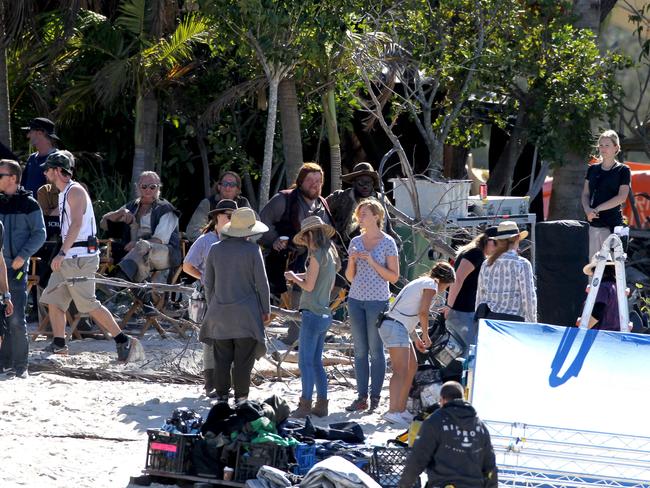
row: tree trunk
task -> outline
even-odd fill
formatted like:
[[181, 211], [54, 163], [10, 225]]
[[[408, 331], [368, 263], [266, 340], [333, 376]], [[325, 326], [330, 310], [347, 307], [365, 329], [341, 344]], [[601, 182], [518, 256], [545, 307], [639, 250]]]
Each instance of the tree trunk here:
[[280, 119], [282, 130], [283, 150], [286, 168], [286, 178], [288, 184], [293, 184], [303, 163], [303, 156], [301, 140], [300, 119], [299, 115], [295, 79], [285, 79], [280, 82], [278, 89], [278, 108], [280, 115]]
[[269, 80], [269, 98], [265, 139], [264, 152], [262, 171], [259, 189], [259, 196], [258, 209], [260, 210], [265, 206], [269, 199], [274, 141], [277, 112], [279, 77], [276, 73], [273, 73]]
[[[586, 171], [586, 156], [569, 153], [562, 166], [554, 170], [553, 177], [553, 187], [549, 210], [549, 220], [564, 219], [585, 219], [584, 213], [581, 208], [580, 198], [584, 183], [584, 178]], [[589, 28], [597, 35], [599, 34], [600, 20], [600, 0], [574, 0], [574, 13], [577, 17], [575, 26], [579, 28]]]
[[555, 169], [553, 175], [553, 185], [549, 209], [549, 220], [575, 219], [584, 221], [585, 217], [581, 207], [581, 198], [587, 166], [584, 158], [577, 154], [569, 153], [562, 166]]
[[209, 166], [209, 161], [207, 147], [206, 147], [203, 134], [197, 132], [197, 144], [200, 154], [202, 164], [203, 182], [203, 193], [205, 198], [211, 197], [211, 182]]
[[6, 49], [0, 46], [0, 140], [10, 151], [12, 147], [10, 117], [10, 103], [6, 57]]
[[135, 144], [131, 182], [132, 186], [131, 191], [133, 196], [135, 196], [135, 186], [142, 172], [152, 170], [155, 166], [157, 152], [158, 116], [158, 101], [154, 93], [138, 94], [136, 103], [135, 126], [134, 140]]
[[341, 189], [341, 158], [340, 139], [338, 129], [336, 114], [336, 109], [335, 94], [334, 90], [330, 88], [325, 93], [322, 98], [323, 108], [323, 113], [325, 120], [327, 129], [330, 153], [330, 193]]
[[528, 138], [527, 126], [529, 117], [528, 118], [527, 104], [522, 102], [518, 111], [516, 119], [509, 138], [488, 180], [488, 191], [490, 195], [501, 195], [510, 196], [512, 190], [515, 167], [526, 145]]

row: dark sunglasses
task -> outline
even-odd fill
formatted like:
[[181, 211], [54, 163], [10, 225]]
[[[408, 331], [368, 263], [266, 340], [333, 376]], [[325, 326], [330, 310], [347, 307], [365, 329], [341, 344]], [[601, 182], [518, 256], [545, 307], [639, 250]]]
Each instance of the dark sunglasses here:
[[157, 189], [159, 185], [157, 184], [152, 184], [146, 185], [148, 184], [143, 184], [139, 187], [143, 190], [144, 190], [148, 189], [153, 190]]
[[13, 175], [11, 174], [10, 174], [0, 173], [0, 179], [4, 177], [8, 177]]
[[230, 187], [231, 188], [238, 187], [238, 184], [235, 182], [224, 182], [220, 183], [220, 186], [226, 187], [226, 188]]

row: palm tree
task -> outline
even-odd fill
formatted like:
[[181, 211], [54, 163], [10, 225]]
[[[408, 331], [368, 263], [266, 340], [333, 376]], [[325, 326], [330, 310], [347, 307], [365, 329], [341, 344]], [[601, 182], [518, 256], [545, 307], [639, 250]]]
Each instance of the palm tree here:
[[88, 109], [98, 104], [109, 106], [124, 101], [125, 95], [135, 96], [134, 152], [132, 174], [133, 190], [141, 171], [157, 169], [161, 155], [160, 104], [163, 99], [165, 88], [182, 80], [194, 67], [193, 46], [206, 40], [208, 26], [199, 14], [187, 14], [175, 25], [177, 11], [165, 11], [160, 8], [170, 2], [143, 0], [125, 0], [118, 6], [118, 14], [112, 24], [106, 17], [96, 17], [84, 28], [77, 44], [72, 47], [78, 51], [77, 58], [100, 57], [102, 66], [92, 75], [80, 76], [68, 91], [62, 95], [59, 107], [61, 116], [65, 117], [68, 107], [74, 107], [80, 99], [86, 99]]

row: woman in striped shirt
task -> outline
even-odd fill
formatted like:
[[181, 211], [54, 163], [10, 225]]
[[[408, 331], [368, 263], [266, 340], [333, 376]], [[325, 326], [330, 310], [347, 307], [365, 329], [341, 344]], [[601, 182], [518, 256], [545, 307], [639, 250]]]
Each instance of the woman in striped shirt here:
[[[520, 232], [515, 221], [503, 221], [498, 226], [495, 234], [492, 238], [496, 244], [493, 253], [483, 263], [479, 274], [476, 301], [476, 308], [478, 313], [480, 304], [486, 304], [491, 313], [512, 316], [512, 320], [523, 320], [527, 322], [537, 322], [537, 300], [533, 273], [531, 263], [517, 253], [520, 239], [524, 238], [529, 234], [525, 230]], [[498, 318], [507, 319], [503, 316]]]

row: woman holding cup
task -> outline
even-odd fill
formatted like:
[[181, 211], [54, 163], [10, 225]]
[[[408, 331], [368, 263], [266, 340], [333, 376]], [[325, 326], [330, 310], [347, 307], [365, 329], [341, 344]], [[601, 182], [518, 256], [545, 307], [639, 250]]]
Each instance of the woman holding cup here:
[[[351, 240], [348, 251], [349, 259], [345, 274], [351, 284], [348, 299], [348, 308], [354, 344], [355, 369], [357, 389], [357, 397], [345, 410], [350, 411], [375, 410], [379, 404], [381, 391], [385, 377], [386, 363], [383, 344], [376, 325], [379, 315], [387, 309], [390, 295], [389, 283], [395, 283], [399, 278], [399, 266], [397, 246], [393, 238], [381, 230], [383, 225], [385, 212], [380, 202], [374, 198], [368, 198], [360, 201], [353, 213], [353, 218], [358, 224], [362, 234]], [[370, 382], [370, 404], [368, 404], [369, 382]]]

